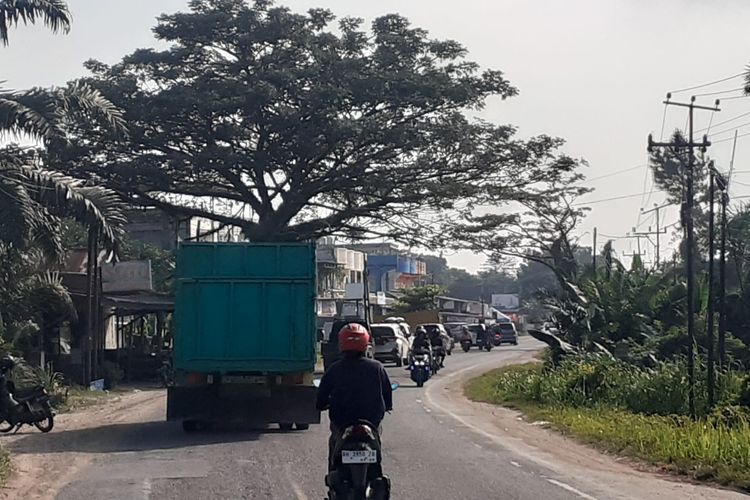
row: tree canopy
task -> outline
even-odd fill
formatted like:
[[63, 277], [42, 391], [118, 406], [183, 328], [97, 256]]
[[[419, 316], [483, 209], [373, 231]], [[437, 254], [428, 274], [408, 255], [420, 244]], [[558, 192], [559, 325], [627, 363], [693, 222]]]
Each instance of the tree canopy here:
[[486, 201], [498, 202], [529, 198], [576, 164], [557, 153], [561, 140], [545, 136], [520, 141], [511, 125], [496, 125], [466, 117], [492, 98], [507, 99], [518, 92], [499, 71], [484, 70], [466, 58], [467, 50], [455, 41], [434, 39], [399, 15], [387, 15], [374, 20], [368, 31], [360, 19], [342, 18], [334, 26], [334, 14], [316, 8], [300, 15], [266, 0], [192, 0], [189, 11], [161, 16], [153, 31], [158, 39], [171, 45], [165, 50], [139, 49], [113, 66], [94, 61], [86, 63], [93, 76], [84, 79], [124, 111], [130, 133], [127, 139], [116, 139], [96, 123], [80, 124], [73, 136], [73, 146], [56, 150], [56, 166], [75, 177], [103, 183], [134, 204], [155, 207], [179, 216], [202, 216], [242, 229], [248, 240], [299, 240], [331, 235], [358, 238], [380, 235], [425, 246], [440, 246], [450, 234], [445, 229]]

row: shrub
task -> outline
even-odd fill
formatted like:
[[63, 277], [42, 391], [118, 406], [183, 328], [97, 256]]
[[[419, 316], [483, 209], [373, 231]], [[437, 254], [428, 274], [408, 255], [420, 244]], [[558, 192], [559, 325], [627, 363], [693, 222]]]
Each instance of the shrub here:
[[110, 361], [104, 361], [102, 365], [102, 374], [103, 376], [105, 389], [110, 390], [115, 388], [124, 378], [124, 371], [118, 364]]

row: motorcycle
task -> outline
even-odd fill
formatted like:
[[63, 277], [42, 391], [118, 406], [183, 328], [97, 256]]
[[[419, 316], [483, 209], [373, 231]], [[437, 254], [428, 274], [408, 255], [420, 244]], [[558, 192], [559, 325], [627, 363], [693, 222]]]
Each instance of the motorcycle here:
[[440, 369], [444, 367], [444, 361], [446, 356], [445, 352], [445, 348], [442, 346], [437, 346], [433, 345], [432, 348], [433, 355], [432, 358], [433, 364], [432, 362], [433, 373], [437, 374]]
[[463, 334], [460, 340], [460, 345], [464, 352], [468, 352], [471, 348], [472, 344], [472, 340], [471, 336], [468, 332]]
[[431, 357], [429, 353], [419, 352], [417, 353], [412, 353], [410, 367], [409, 365], [411, 379], [417, 384], [417, 387], [422, 387], [426, 381], [431, 377], [431, 363], [430, 361]]
[[390, 496], [390, 479], [381, 472], [382, 451], [378, 432], [372, 424], [366, 421], [360, 421], [346, 427], [334, 451], [332, 469], [327, 475], [325, 482], [329, 489], [328, 494], [328, 500], [388, 500]]
[[[49, 396], [45, 388], [41, 386], [37, 386], [24, 390], [18, 390], [8, 378], [9, 374], [16, 362], [9, 357], [5, 357], [0, 363], [0, 384], [4, 385], [7, 392], [7, 401], [2, 401], [2, 408], [0, 408], [0, 432], [5, 433], [12, 431], [17, 432], [24, 425], [34, 426], [44, 433], [50, 432], [54, 426], [54, 413], [51, 406]], [[14, 409], [10, 409], [9, 405], [14, 400], [19, 405]]]
[[492, 340], [493, 346], [497, 347], [501, 346], [502, 342], [502, 334], [498, 331], [492, 336]]
[[476, 343], [480, 351], [482, 350], [486, 350], [487, 352], [491, 351], [492, 347], [493, 347], [492, 342], [488, 340], [485, 338], [478, 337]]

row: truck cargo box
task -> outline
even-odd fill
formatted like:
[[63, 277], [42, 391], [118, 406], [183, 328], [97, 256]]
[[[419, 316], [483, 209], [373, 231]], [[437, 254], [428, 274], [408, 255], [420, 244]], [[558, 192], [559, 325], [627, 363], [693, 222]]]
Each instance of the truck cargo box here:
[[314, 371], [316, 357], [315, 348], [316, 336], [315, 319], [316, 269], [315, 248], [313, 243], [270, 244], [230, 243], [185, 243], [180, 246], [177, 259], [176, 282], [174, 368], [187, 372], [212, 373], [286, 373]]

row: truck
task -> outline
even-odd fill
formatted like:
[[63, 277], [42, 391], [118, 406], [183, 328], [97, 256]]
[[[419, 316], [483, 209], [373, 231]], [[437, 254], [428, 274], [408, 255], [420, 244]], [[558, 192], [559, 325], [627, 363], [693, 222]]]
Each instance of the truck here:
[[316, 388], [313, 382], [316, 360], [316, 255], [314, 243], [182, 243], [177, 251], [173, 362], [174, 382], [167, 390], [167, 421], [180, 421], [186, 432], [199, 430], [213, 423], [234, 421], [253, 426], [277, 424], [284, 430], [305, 430], [312, 424], [320, 423], [320, 412], [315, 409]]

